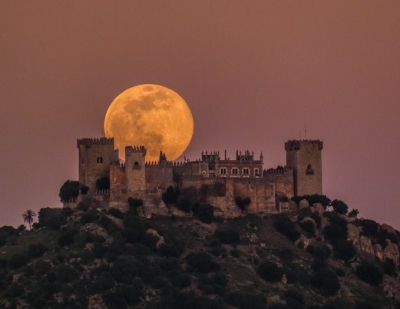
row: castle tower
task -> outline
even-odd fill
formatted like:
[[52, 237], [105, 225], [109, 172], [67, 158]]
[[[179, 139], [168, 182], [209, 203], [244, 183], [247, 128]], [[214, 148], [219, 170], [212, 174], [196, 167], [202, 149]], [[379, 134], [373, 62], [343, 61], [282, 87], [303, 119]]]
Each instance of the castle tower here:
[[322, 166], [321, 151], [323, 148], [323, 142], [318, 140], [290, 140], [285, 143], [286, 157], [286, 162], [287, 166], [291, 166], [293, 168], [294, 178], [294, 192], [295, 196], [299, 196], [317, 194], [322, 194]]
[[146, 149], [142, 146], [137, 146], [133, 147], [128, 145], [125, 149], [125, 168], [127, 184], [127, 188], [128, 192], [144, 192], [146, 189], [146, 178], [145, 163]]
[[113, 156], [114, 150], [114, 139], [102, 138], [84, 138], [77, 140], [77, 146], [79, 150], [79, 181], [81, 184], [89, 187], [89, 192], [93, 193], [96, 192], [96, 180], [102, 177], [109, 177], [110, 158]]

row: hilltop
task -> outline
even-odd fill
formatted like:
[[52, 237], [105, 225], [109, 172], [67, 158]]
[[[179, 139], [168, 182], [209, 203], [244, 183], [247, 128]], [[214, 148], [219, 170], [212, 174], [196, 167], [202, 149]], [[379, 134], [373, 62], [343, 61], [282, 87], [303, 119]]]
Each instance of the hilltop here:
[[358, 219], [355, 212], [345, 215], [341, 204], [336, 203], [335, 211], [325, 211], [326, 205], [319, 203], [309, 206], [306, 200], [297, 201], [300, 209], [283, 214], [246, 214], [230, 219], [213, 216], [213, 207], [208, 204], [197, 204], [181, 215], [155, 216], [150, 219], [139, 217], [141, 200], [129, 199], [129, 211], [124, 213], [114, 208], [96, 208], [94, 203], [80, 203], [76, 209], [41, 209], [38, 222], [31, 231], [9, 227], [0, 227], [1, 253], [0, 260], [1, 284], [0, 297], [2, 306], [6, 308], [249, 308], [343, 309], [400, 308], [400, 283], [398, 274], [399, 252], [398, 248], [400, 233], [387, 225], [381, 225], [371, 220]]

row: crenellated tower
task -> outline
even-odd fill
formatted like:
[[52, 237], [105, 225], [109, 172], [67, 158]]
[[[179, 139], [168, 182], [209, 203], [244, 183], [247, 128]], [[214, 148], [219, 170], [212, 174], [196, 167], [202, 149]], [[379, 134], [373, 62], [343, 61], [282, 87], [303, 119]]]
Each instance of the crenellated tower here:
[[145, 164], [146, 150], [144, 146], [137, 146], [133, 147], [128, 145], [125, 149], [125, 170], [126, 174], [127, 188], [128, 192], [134, 193], [138, 193], [146, 191], [146, 173]]
[[291, 166], [293, 168], [294, 178], [294, 192], [295, 196], [318, 194], [322, 194], [322, 162], [321, 151], [323, 148], [323, 142], [319, 140], [290, 140], [285, 143], [286, 157], [286, 162], [287, 166]]
[[114, 153], [114, 138], [84, 138], [77, 140], [77, 146], [79, 150], [79, 181], [81, 184], [89, 187], [89, 192], [96, 192], [96, 180], [102, 177], [109, 177], [110, 167], [110, 161]]

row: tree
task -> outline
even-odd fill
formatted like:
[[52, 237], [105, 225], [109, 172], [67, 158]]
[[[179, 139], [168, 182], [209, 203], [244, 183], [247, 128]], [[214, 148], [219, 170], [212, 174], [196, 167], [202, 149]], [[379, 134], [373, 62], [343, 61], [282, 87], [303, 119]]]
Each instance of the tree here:
[[72, 199], [76, 199], [79, 194], [80, 184], [78, 181], [67, 180], [61, 187], [60, 189], [59, 196], [61, 200], [62, 203], [67, 202]]
[[378, 285], [382, 282], [383, 278], [383, 272], [381, 268], [371, 263], [363, 263], [358, 266], [357, 265], [356, 272], [357, 276], [362, 280], [374, 286]]
[[352, 242], [352, 241], [343, 240], [339, 240], [335, 243], [334, 247], [334, 251], [335, 257], [342, 260], [347, 261], [351, 260], [355, 255], [356, 254], [356, 250]]
[[212, 205], [208, 204], [201, 204], [199, 207], [197, 212], [196, 215], [199, 220], [205, 223], [210, 223], [213, 221], [214, 215], [214, 208]]
[[247, 197], [243, 199], [240, 197], [236, 197], [235, 200], [236, 205], [240, 208], [243, 213], [250, 204], [251, 202], [251, 199], [248, 197]]
[[343, 201], [335, 199], [335, 200], [332, 201], [331, 204], [335, 212], [339, 214], [346, 214], [348, 211], [348, 206]]
[[329, 296], [334, 295], [339, 291], [340, 287], [340, 283], [336, 273], [326, 268], [322, 268], [315, 272], [314, 272], [311, 278], [311, 285], [320, 290], [324, 295], [328, 295]]
[[276, 282], [282, 279], [283, 273], [283, 269], [279, 267], [278, 266], [278, 265], [272, 262], [268, 261], [262, 261], [259, 266], [257, 270], [259, 276], [263, 279], [269, 282]]
[[26, 221], [29, 225], [31, 231], [31, 224], [32, 226], [33, 219], [36, 215], [36, 213], [32, 210], [29, 209], [23, 213], [22, 216], [25, 224]]
[[348, 216], [353, 218], [357, 218], [357, 217], [359, 213], [358, 209], [352, 209], [348, 214]]

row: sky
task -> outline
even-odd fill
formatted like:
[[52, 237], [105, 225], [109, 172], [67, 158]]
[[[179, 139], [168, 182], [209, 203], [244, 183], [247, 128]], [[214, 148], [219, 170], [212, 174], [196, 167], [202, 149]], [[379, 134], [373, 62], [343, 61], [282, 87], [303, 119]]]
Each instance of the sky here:
[[300, 1], [296, 0], [260, 1], [203, 0], [199, 1], [104, 1], [100, 0], [70, 1], [19, 1], [3, 0], [0, 6], [0, 224], [17, 226], [23, 223], [21, 214], [29, 208], [37, 212], [44, 207], [62, 207], [58, 195], [61, 185], [68, 179], [78, 180], [78, 153], [76, 142], [77, 138], [102, 136], [104, 118], [108, 107], [116, 96], [127, 88], [146, 83], [160, 84], [172, 89], [185, 99], [192, 111], [195, 122], [194, 137], [184, 156], [193, 160], [200, 158], [201, 151], [227, 151], [232, 158], [236, 150], [248, 150], [264, 154], [264, 169], [285, 164], [284, 141], [302, 138], [323, 140], [323, 193], [332, 199], [340, 199], [360, 212], [359, 216], [390, 224], [400, 230], [399, 204], [400, 200], [400, 120], [400, 1]]

